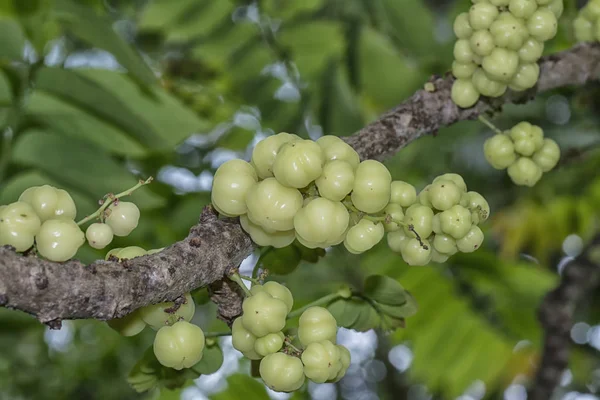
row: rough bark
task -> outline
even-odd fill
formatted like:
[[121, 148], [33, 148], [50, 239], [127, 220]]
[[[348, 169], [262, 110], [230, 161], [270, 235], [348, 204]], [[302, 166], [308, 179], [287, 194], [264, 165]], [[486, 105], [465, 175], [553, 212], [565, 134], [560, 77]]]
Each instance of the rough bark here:
[[[211, 207], [203, 209], [199, 224], [192, 227], [187, 238], [154, 255], [139, 257], [123, 263], [99, 261], [87, 266], [75, 260], [64, 263], [55, 263], [37, 258], [20, 255], [7, 248], [0, 248], [0, 305], [28, 312], [51, 326], [59, 326], [60, 320], [90, 318], [105, 320], [122, 316], [142, 306], [168, 300], [173, 300], [192, 289], [210, 286], [212, 298], [219, 306], [221, 318], [229, 322], [240, 312], [240, 294], [227, 283], [220, 281], [252, 252], [253, 244], [235, 220], [219, 220]], [[498, 99], [482, 99], [473, 108], [461, 110], [451, 101], [450, 93], [453, 77], [434, 78], [435, 92], [420, 90], [400, 105], [347, 139], [363, 159], [371, 158], [382, 159], [396, 152], [413, 140], [459, 121], [473, 119], [487, 111], [500, 108], [503, 103], [527, 101], [539, 92], [559, 87], [583, 84], [600, 76], [600, 45], [584, 44], [540, 60], [541, 73], [538, 85], [526, 93], [510, 92]]]

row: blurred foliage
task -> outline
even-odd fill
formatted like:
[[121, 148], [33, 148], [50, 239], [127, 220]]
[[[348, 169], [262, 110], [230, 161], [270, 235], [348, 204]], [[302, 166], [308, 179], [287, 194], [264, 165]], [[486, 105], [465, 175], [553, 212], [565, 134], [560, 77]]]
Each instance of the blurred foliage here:
[[[92, 211], [103, 194], [127, 188], [140, 177], [157, 176], [157, 182], [136, 192], [133, 198], [144, 214], [139, 226], [130, 237], [114, 241], [115, 248], [131, 244], [156, 249], [183, 238], [209, 200], [210, 177], [219, 164], [232, 155], [248, 159], [254, 141], [274, 132], [291, 131], [305, 137], [323, 134], [349, 135], [420, 88], [430, 75], [446, 73], [452, 60], [452, 19], [471, 4], [468, 0], [293, 0], [4, 0], [0, 4], [0, 203], [13, 202], [26, 187], [47, 183], [69, 190], [78, 204], [79, 218]], [[512, 383], [532, 375], [540, 355], [541, 333], [534, 313], [544, 293], [557, 283], [556, 266], [563, 255], [562, 243], [567, 235], [578, 234], [585, 240], [598, 231], [600, 194], [599, 119], [599, 86], [593, 83], [583, 88], [560, 89], [524, 105], [506, 107], [494, 120], [503, 129], [525, 118], [541, 127], [563, 147], [562, 168], [549, 174], [533, 190], [513, 186], [505, 173], [492, 170], [483, 158], [482, 143], [491, 133], [475, 122], [462, 122], [419, 140], [386, 162], [395, 179], [408, 180], [421, 188], [436, 175], [451, 171], [464, 175], [470, 188], [489, 198], [493, 217], [487, 225], [485, 247], [473, 254], [455, 256], [442, 266], [409, 268], [383, 244], [359, 258], [335, 248], [325, 256], [296, 247], [263, 253], [258, 264], [273, 269], [273, 278], [287, 282], [300, 306], [347, 285], [371, 295], [372, 303], [330, 305], [350, 309], [349, 327], [367, 329], [390, 317], [396, 324], [405, 313], [364, 282], [373, 273], [388, 276], [408, 290], [418, 305], [418, 312], [401, 323], [407, 326], [383, 337], [377, 354], [388, 366], [388, 376], [373, 388], [381, 398], [393, 398], [419, 382], [445, 400], [459, 396], [477, 379], [485, 384], [487, 398], [494, 398]], [[31, 318], [15, 311], [0, 310], [0, 399], [178, 399], [183, 392], [167, 382], [188, 382], [211, 367], [186, 376], [159, 374], [151, 360], [141, 357], [152, 341], [152, 331], [125, 340], [98, 321], [67, 322], [65, 329], [53, 334]], [[247, 362], [212, 399], [267, 399], [263, 384], [244, 373]], [[572, 389], [585, 388], [600, 363], [595, 349], [582, 344], [571, 359]], [[547, 55], [567, 48], [574, 44], [570, 24], [577, 11], [575, 0], [566, 0], [557, 38], [545, 46]], [[411, 348], [414, 358], [407, 372], [396, 372], [386, 359], [389, 347], [402, 343]], [[214, 318], [215, 308], [208, 304], [198, 308], [195, 321], [207, 330], [224, 330], [224, 324]], [[162, 377], [161, 388], [139, 396], [125, 381], [131, 370], [130, 381], [148, 383], [147, 375]], [[593, 325], [599, 322], [598, 299], [593, 296], [576, 317]], [[88, 262], [105, 254], [85, 247], [77, 256]], [[205, 290], [194, 294], [199, 304], [208, 302]], [[307, 398], [308, 393], [298, 392], [293, 399]]]

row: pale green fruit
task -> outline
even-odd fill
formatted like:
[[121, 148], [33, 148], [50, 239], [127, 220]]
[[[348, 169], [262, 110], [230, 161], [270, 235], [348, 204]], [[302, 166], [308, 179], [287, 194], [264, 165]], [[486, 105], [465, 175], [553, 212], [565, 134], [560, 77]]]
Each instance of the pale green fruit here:
[[290, 290], [286, 287], [277, 282], [273, 281], [269, 281], [261, 285], [253, 285], [251, 289], [251, 293], [255, 294], [261, 291], [264, 291], [271, 295], [272, 297], [280, 300], [284, 302], [288, 309], [288, 313], [292, 309], [294, 301], [293, 300], [293, 296]]
[[494, 40], [494, 36], [486, 29], [485, 29], [475, 31], [469, 40], [472, 51], [476, 54], [480, 56], [485, 56], [489, 55], [496, 46]]
[[281, 331], [277, 333], [271, 333], [264, 336], [256, 339], [254, 346], [254, 349], [257, 354], [263, 357], [277, 352], [282, 348], [284, 342], [285, 336]]
[[117, 254], [123, 249], [121, 248], [113, 248], [107, 252], [105, 256], [105, 260], [109, 260], [111, 256], [117, 258]]
[[322, 307], [315, 306], [309, 308], [303, 312], [299, 319], [298, 333], [298, 337], [302, 346], [307, 346], [312, 343], [327, 340], [335, 344], [336, 343], [337, 329], [337, 321], [327, 309]]
[[164, 250], [165, 248], [164, 246], [163, 248], [151, 249], [146, 252], [147, 255], [155, 254], [160, 252]]
[[455, 43], [453, 52], [454, 58], [457, 62], [464, 63], [470, 63], [475, 61], [475, 54], [471, 48], [470, 41], [467, 39], [460, 39]]
[[512, 181], [517, 185], [532, 187], [542, 178], [542, 170], [531, 158], [525, 157], [521, 157], [507, 169], [508, 174]]
[[473, 252], [478, 249], [481, 245], [484, 239], [484, 235], [479, 226], [473, 225], [467, 234], [462, 238], [456, 241], [457, 246], [459, 251], [465, 253], [469, 253]]
[[115, 257], [120, 261], [133, 258], [142, 256], [147, 254], [146, 250], [140, 247], [136, 246], [130, 246], [120, 249], [113, 249], [107, 254], [106, 259], [108, 259], [111, 254]]
[[358, 153], [349, 145], [337, 136], [330, 135], [326, 135], [319, 138], [316, 142], [322, 149], [324, 153], [324, 157], [326, 161], [331, 161], [338, 160], [347, 162], [355, 169], [359, 166], [360, 160]]
[[145, 328], [146, 324], [141, 318], [139, 314], [138, 309], [132, 312], [121, 318], [113, 319], [107, 321], [107, 325], [114, 330], [123, 336], [128, 337], [134, 336], [138, 334]]
[[459, 79], [466, 79], [470, 78], [478, 67], [478, 65], [472, 62], [466, 63], [461, 63], [453, 60], [452, 68], [452, 72], [455, 77]]
[[520, 49], [529, 35], [525, 24], [523, 20], [514, 17], [509, 14], [506, 17], [500, 18], [493, 23], [490, 28], [490, 31], [496, 46], [516, 51]]
[[489, 78], [502, 82], [508, 83], [517, 72], [519, 64], [519, 58], [517, 52], [501, 48], [495, 48], [490, 55], [483, 58], [482, 66]]
[[539, 65], [536, 63], [521, 63], [518, 68], [517, 72], [511, 81], [509, 85], [511, 89], [518, 91], [523, 91], [530, 88], [534, 87], [538, 80], [540, 71]]
[[511, 128], [509, 135], [513, 141], [515, 150], [518, 153], [524, 156], [531, 156], [533, 153], [541, 148], [544, 142], [544, 135], [542, 129], [527, 122], [523, 121]]
[[497, 81], [490, 79], [483, 70], [482, 68], [478, 68], [475, 72], [472, 77], [472, 81], [475, 87], [482, 95], [490, 97], [497, 97], [502, 96], [505, 92], [507, 88], [507, 84]]
[[294, 227], [296, 234], [306, 241], [319, 244], [323, 248], [333, 245], [348, 228], [350, 216], [345, 206], [340, 201], [332, 201], [325, 198], [316, 198], [300, 210], [299, 210], [294, 218]]
[[389, 232], [387, 235], [387, 241], [388, 245], [393, 252], [401, 253], [402, 249], [406, 244], [410, 238], [406, 236], [405, 230], [399, 230], [397, 231]]
[[107, 224], [101, 223], [93, 223], [87, 228], [86, 233], [86, 238], [90, 246], [96, 249], [103, 249], [111, 243], [113, 239], [113, 232], [111, 228]]
[[[404, 221], [407, 225], [412, 225], [417, 234], [423, 239], [424, 239], [430, 236], [432, 232], [432, 228], [433, 210], [429, 207], [419, 204], [415, 204], [406, 209]], [[406, 235], [410, 237], [415, 237], [415, 234], [409, 230], [408, 226], [404, 226], [404, 230]]]
[[493, 168], [501, 170], [507, 168], [515, 162], [516, 158], [516, 154], [513, 143], [509, 136], [502, 134], [496, 134], [484, 142], [484, 154], [486, 159]]
[[38, 252], [44, 257], [51, 261], [60, 262], [66, 261], [72, 258], [80, 247], [85, 243], [85, 235], [74, 221], [69, 219], [51, 219], [45, 221], [41, 226], [39, 231], [35, 237], [36, 244]]
[[463, 193], [459, 187], [450, 180], [439, 180], [431, 184], [429, 191], [429, 199], [433, 207], [441, 211], [446, 210], [459, 203]]
[[458, 106], [462, 108], [468, 108], [473, 106], [479, 100], [480, 94], [477, 90], [474, 85], [470, 79], [457, 79], [452, 86], [451, 93], [451, 97], [454, 103]]
[[251, 360], [259, 360], [263, 358], [262, 356], [261, 356], [253, 350], [251, 350], [249, 351], [241, 353], [247, 358]]
[[432, 243], [433, 247], [437, 252], [448, 255], [453, 255], [458, 251], [457, 246], [456, 240], [451, 236], [443, 233], [438, 233], [440, 234], [435, 234]]
[[499, 14], [498, 8], [491, 4], [485, 2], [481, 2], [473, 5], [469, 10], [469, 23], [471, 27], [475, 30], [487, 29], [494, 21]]
[[455, 205], [450, 209], [439, 214], [441, 231], [451, 236], [456, 239], [459, 239], [465, 236], [470, 229], [472, 224], [471, 212], [466, 208], [459, 205]]
[[421, 244], [416, 238], [411, 238], [403, 247], [401, 253], [403, 259], [408, 265], [415, 266], [423, 266], [428, 264], [431, 260], [432, 248], [430, 244], [427, 240], [422, 240], [423, 244], [426, 248], [424, 248]]
[[497, 7], [507, 7], [509, 4], [509, 0], [488, 0], [490, 1], [488, 2]]
[[557, 164], [560, 158], [560, 149], [558, 145], [554, 140], [550, 139], [544, 139], [542, 147], [533, 155], [532, 160], [540, 167], [543, 172], [547, 172], [553, 169]]
[[277, 392], [292, 392], [297, 390], [304, 384], [305, 378], [302, 363], [300, 359], [283, 353], [275, 353], [267, 356], [260, 361], [259, 373], [266, 386]]
[[390, 201], [392, 179], [389, 170], [380, 162], [373, 160], [367, 160], [360, 163], [356, 171], [353, 189], [351, 196], [352, 201], [355, 207], [366, 213], [376, 213], [382, 211]]
[[[591, 0], [587, 2], [586, 6], [582, 8], [580, 14], [584, 17], [591, 21], [592, 21], [596, 20], [600, 18], [600, 2], [592, 0]], [[549, 3], [550, 3], [551, 0], [545, 0]]]
[[429, 190], [431, 186], [432, 185], [428, 185], [419, 193], [418, 198], [419, 205], [420, 204], [431, 208], [432, 206], [431, 202], [429, 198]]
[[287, 231], [293, 229], [294, 225], [293, 220], [295, 215], [302, 206], [303, 200], [301, 193], [296, 189], [287, 187], [278, 182], [275, 178], [267, 178], [251, 188], [248, 192], [246, 199], [249, 220], [255, 224], [260, 225], [266, 232], [281, 231]]
[[39, 232], [41, 225], [40, 219], [30, 204], [22, 201], [18, 201], [8, 205], [0, 207], [0, 246], [9, 245], [15, 248], [17, 252], [22, 252], [32, 247], [34, 240], [34, 236]]
[[575, 36], [576, 40], [581, 42], [588, 41], [595, 41], [595, 24], [591, 21], [580, 15], [574, 19], [573, 24]]
[[[235, 349], [243, 353], [254, 352], [254, 347], [257, 337], [243, 327], [241, 316], [234, 320], [232, 327], [232, 344]], [[256, 355], [260, 358], [258, 354]]]
[[242, 321], [243, 327], [257, 337], [263, 337], [270, 333], [276, 333], [284, 329], [288, 310], [286, 303], [279, 299], [273, 297], [264, 290], [244, 299], [242, 306], [243, 310]]
[[472, 35], [473, 31], [470, 25], [469, 20], [469, 13], [463, 12], [458, 15], [454, 20], [453, 29], [455, 34], [458, 39], [468, 39]]
[[293, 229], [285, 231], [272, 231], [268, 232], [258, 225], [251, 222], [245, 214], [240, 217], [240, 223], [244, 231], [249, 234], [253, 242], [260, 246], [271, 246], [277, 248], [282, 248], [290, 245], [295, 239], [295, 232]]
[[134, 203], [119, 201], [116, 205], [110, 206], [108, 210], [109, 212], [104, 222], [111, 227], [115, 236], [127, 236], [137, 227], [140, 216], [140, 211]]
[[563, 0], [553, 0], [545, 7], [549, 10], [555, 15], [558, 20], [562, 15], [564, 11], [564, 7]]
[[283, 144], [277, 154], [273, 163], [273, 172], [274, 176], [282, 185], [294, 188], [304, 188], [319, 177], [322, 173], [325, 162], [324, 152], [318, 144], [311, 140], [297, 140]]
[[490, 207], [486, 199], [479, 193], [474, 191], [471, 191], [466, 194], [467, 203], [466, 207], [473, 213], [476, 213], [478, 221], [475, 223], [480, 223], [486, 221], [490, 214]]
[[319, 191], [319, 196], [335, 201], [341, 201], [352, 191], [354, 183], [354, 167], [348, 162], [340, 160], [334, 160], [326, 163], [323, 169], [322, 175], [316, 179], [315, 183]]
[[552, 39], [556, 35], [558, 26], [557, 19], [553, 12], [545, 8], [541, 8], [536, 11], [533, 14], [527, 21], [527, 27], [531, 36], [540, 41], [546, 41]]
[[544, 47], [544, 43], [537, 40], [533, 38], [528, 38], [524, 43], [519, 50], [518, 53], [520, 60], [526, 63], [534, 63], [538, 61], [541, 57], [543, 53]]
[[322, 383], [336, 378], [342, 367], [340, 349], [329, 341], [325, 340], [323, 341], [310, 343], [303, 352], [301, 358], [304, 368], [304, 375], [315, 383]]
[[257, 144], [254, 149], [252, 155], [251, 162], [254, 167], [259, 178], [265, 179], [273, 176], [272, 166], [276, 156], [281, 146], [285, 143], [296, 140], [301, 140], [301, 138], [296, 135], [283, 132], [278, 134], [268, 137]]
[[454, 183], [462, 192], [466, 192], [467, 190], [467, 186], [464, 180], [461, 175], [454, 173], [446, 173], [441, 175], [440, 175], [435, 178], [432, 183], [435, 183], [441, 180], [448, 180]]
[[403, 207], [408, 207], [415, 203], [417, 199], [417, 195], [416, 190], [414, 186], [406, 182], [402, 181], [393, 181], [391, 184], [391, 191], [390, 202], [393, 203], [398, 204]]
[[164, 326], [169, 324], [170, 320], [181, 320], [190, 321], [194, 315], [195, 311], [195, 304], [190, 293], [185, 293], [185, 302], [179, 306], [176, 310], [174, 310], [175, 302], [167, 302], [159, 303], [143, 307], [140, 310], [140, 315], [143, 321], [154, 330], [158, 330]]
[[170, 326], [163, 326], [157, 333], [155, 338], [153, 347], [154, 353], [158, 361], [164, 366], [178, 370], [191, 367], [197, 363], [202, 359], [205, 345], [205, 337], [201, 328], [186, 321], [180, 321]]
[[360, 254], [370, 249], [382, 240], [385, 233], [384, 227], [382, 223], [375, 223], [363, 218], [355, 225], [349, 229], [344, 240], [344, 247], [350, 252], [354, 254]]
[[248, 162], [238, 159], [232, 159], [222, 164], [217, 170], [214, 176], [211, 195], [211, 202], [220, 213], [229, 217], [239, 216], [247, 212], [245, 198], [250, 188], [256, 184], [258, 179], [255, 169]]
[[[398, 204], [394, 203], [390, 203], [384, 210], [386, 216], [386, 220], [383, 224], [386, 231], [391, 232], [399, 230], [402, 228], [398, 223], [398, 221], [403, 221], [404, 217], [404, 213], [402, 207]], [[388, 223], [387, 218], [390, 218]]]
[[42, 222], [51, 219], [74, 219], [76, 216], [76, 207], [74, 202], [69, 193], [64, 190], [48, 185], [43, 185], [29, 188], [22, 193], [18, 200], [30, 204]]
[[536, 0], [538, 5], [541, 6], [547, 5], [553, 0]]
[[531, 17], [538, 7], [536, 0], [510, 0], [509, 5], [509, 10], [515, 17], [527, 19], [527, 18]]
[[440, 253], [434, 248], [432, 248], [431, 251], [431, 262], [438, 263], [442, 263], [446, 262], [449, 258], [450, 256], [446, 254]]
[[340, 362], [342, 367], [334, 379], [329, 381], [334, 383], [340, 381], [345, 375], [351, 363], [351, 354], [349, 350], [345, 347], [341, 345], [336, 345], [340, 352]]

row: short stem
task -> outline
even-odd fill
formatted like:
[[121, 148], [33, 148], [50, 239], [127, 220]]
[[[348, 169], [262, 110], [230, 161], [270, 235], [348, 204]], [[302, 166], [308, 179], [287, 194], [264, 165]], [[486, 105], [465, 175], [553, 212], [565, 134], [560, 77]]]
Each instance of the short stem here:
[[255, 284], [260, 284], [259, 280], [255, 278], [249, 277], [244, 275], [240, 275], [240, 277], [241, 279], [249, 281]]
[[229, 279], [235, 282], [243, 289], [245, 293], [248, 297], [252, 295], [252, 294], [245, 284], [242, 279], [238, 273], [233, 273], [235, 274], [229, 275]]
[[232, 332], [205, 332], [204, 336], [207, 338], [216, 337], [232, 336]]
[[307, 309], [311, 307], [317, 306], [321, 306], [329, 303], [332, 301], [342, 297], [341, 294], [336, 292], [337, 293], [332, 293], [314, 301], [300, 308], [293, 311], [288, 314], [287, 319], [291, 319], [296, 317], [300, 315]]
[[352, 202], [347, 200], [343, 202], [344, 206], [350, 210], [351, 211], [362, 214], [362, 212], [355, 207]]
[[78, 222], [77, 221], [77, 225], [82, 225], [89, 221], [99, 217], [114, 201], [123, 197], [130, 195], [139, 188], [152, 182], [153, 177], [149, 177], [148, 179], [144, 180], [140, 180], [136, 185], [131, 188], [120, 193], [115, 195], [110, 194], [106, 196], [106, 199], [100, 208], [93, 213]]
[[386, 217], [374, 217], [369, 215], [365, 215], [361, 218], [377, 223], [378, 222], [386, 222]]
[[290, 348], [294, 351], [298, 353], [302, 353], [302, 351], [293, 345], [290, 341], [286, 340], [285, 342], [285, 346]]
[[478, 118], [480, 122], [481, 122], [487, 126], [491, 129], [496, 133], [499, 134], [503, 134], [503, 132], [499, 129], [490, 121], [482, 115], [481, 114]]

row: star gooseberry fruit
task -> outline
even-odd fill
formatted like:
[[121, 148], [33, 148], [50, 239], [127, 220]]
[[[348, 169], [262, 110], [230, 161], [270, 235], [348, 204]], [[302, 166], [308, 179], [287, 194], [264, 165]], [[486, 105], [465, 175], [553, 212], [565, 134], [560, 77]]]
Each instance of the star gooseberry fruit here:
[[186, 321], [179, 321], [170, 326], [163, 326], [157, 333], [155, 338], [153, 347], [156, 358], [163, 365], [178, 370], [191, 367], [202, 359], [205, 345], [205, 338], [204, 333], [201, 328]]

